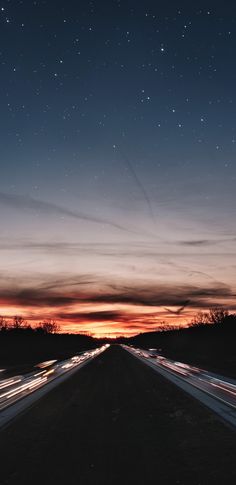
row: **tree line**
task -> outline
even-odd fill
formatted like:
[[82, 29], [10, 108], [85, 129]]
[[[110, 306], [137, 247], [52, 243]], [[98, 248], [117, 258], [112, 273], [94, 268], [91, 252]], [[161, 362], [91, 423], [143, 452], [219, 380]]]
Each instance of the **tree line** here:
[[236, 326], [236, 313], [231, 313], [226, 309], [222, 307], [214, 307], [209, 309], [209, 310], [205, 312], [201, 311], [197, 313], [194, 317], [191, 322], [191, 326], [214, 325], [218, 325], [235, 324]]
[[[222, 307], [213, 307], [206, 311], [201, 311], [197, 312], [191, 321], [184, 327], [182, 325], [174, 326], [163, 321], [159, 323], [158, 328], [155, 329], [156, 332], [176, 332], [185, 330], [190, 328], [207, 327], [212, 326], [215, 328], [236, 331], [236, 313], [230, 313], [229, 310]], [[21, 315], [15, 315], [15, 316], [7, 318], [0, 316], [0, 333], [22, 330], [27, 330], [28, 332], [48, 335], [49, 334], [56, 334], [60, 333], [60, 325], [53, 319], [46, 319], [32, 327]]]
[[52, 319], [48, 319], [38, 323], [37, 325], [33, 327], [21, 316], [15, 315], [14, 317], [6, 318], [0, 315], [0, 332], [8, 332], [22, 330], [26, 330], [29, 332], [34, 332], [44, 334], [52, 334], [59, 333], [60, 327], [56, 321]]

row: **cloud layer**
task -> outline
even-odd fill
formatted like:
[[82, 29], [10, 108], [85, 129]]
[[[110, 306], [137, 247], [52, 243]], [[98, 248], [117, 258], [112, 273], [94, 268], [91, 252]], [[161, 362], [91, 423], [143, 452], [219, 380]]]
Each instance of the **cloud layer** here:
[[84, 275], [79, 278], [70, 277], [55, 280], [48, 278], [33, 287], [9, 284], [7, 289], [5, 284], [1, 287], [0, 306], [9, 309], [13, 308], [20, 312], [28, 312], [31, 320], [44, 318], [49, 315], [65, 325], [64, 329], [81, 330], [87, 330], [100, 333], [107, 328], [115, 332], [127, 333], [157, 328], [165, 320], [174, 324], [180, 324], [183, 319], [190, 318], [199, 308], [204, 309], [214, 306], [225, 304], [232, 307], [235, 294], [230, 287], [222, 283], [215, 283], [205, 286], [189, 285], [145, 284], [141, 285], [118, 284], [108, 281], [102, 281], [95, 275]]

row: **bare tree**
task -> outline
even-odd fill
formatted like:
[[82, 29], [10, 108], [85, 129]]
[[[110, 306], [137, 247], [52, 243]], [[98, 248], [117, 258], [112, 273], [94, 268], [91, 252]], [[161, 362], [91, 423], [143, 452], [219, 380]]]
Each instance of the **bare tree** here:
[[18, 329], [26, 326], [27, 323], [23, 317], [19, 316], [14, 316], [12, 326], [14, 329]]
[[214, 307], [209, 310], [209, 323], [216, 324], [220, 324], [224, 322], [229, 316], [229, 312], [223, 308], [219, 307]]
[[203, 312], [201, 311], [197, 313], [194, 317], [191, 322], [192, 325], [205, 325], [207, 324], [218, 325], [225, 322], [229, 317], [229, 312], [223, 308], [219, 307], [213, 307], [207, 312]]
[[0, 316], [0, 331], [1, 331], [3, 330], [4, 332], [7, 328], [7, 320], [2, 316]]
[[196, 314], [193, 318], [191, 322], [191, 325], [194, 326], [201, 325], [205, 325], [209, 323], [209, 316], [207, 312], [204, 312], [200, 311], [196, 313]]
[[45, 334], [49, 334], [58, 333], [60, 329], [60, 328], [56, 321], [51, 319], [49, 319], [44, 321], [39, 324], [39, 329], [42, 329]]

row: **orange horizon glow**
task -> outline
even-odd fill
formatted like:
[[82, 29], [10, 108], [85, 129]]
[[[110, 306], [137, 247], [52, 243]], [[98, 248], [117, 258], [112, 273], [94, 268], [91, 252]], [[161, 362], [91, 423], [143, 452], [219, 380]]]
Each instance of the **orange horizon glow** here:
[[97, 338], [127, 336], [133, 336], [141, 333], [161, 330], [165, 327], [169, 328], [188, 327], [198, 311], [206, 311], [213, 306], [223, 306], [231, 310], [235, 309], [234, 292], [226, 285], [213, 283], [203, 284], [197, 284], [159, 283], [154, 280], [150, 282], [118, 280], [116, 284], [107, 280], [87, 284], [86, 280], [75, 284], [71, 276], [68, 280], [64, 279], [60, 282], [44, 278], [37, 278], [35, 283], [31, 278], [26, 284], [18, 280], [18, 284], [9, 284], [8, 288], [3, 288], [0, 298], [0, 313], [3, 318], [10, 319], [16, 315], [23, 317], [33, 327], [46, 320], [51, 319], [56, 321], [60, 328], [60, 333], [88, 334]]
[[[171, 314], [162, 307], [152, 308], [151, 312], [144, 308], [139, 306], [138, 311], [134, 311], [133, 307], [127, 306], [119, 306], [118, 309], [121, 313], [121, 318], [124, 321], [115, 320], [107, 321], [106, 319], [102, 320], [89, 320], [83, 319], [78, 322], [64, 318], [58, 318], [57, 313], [47, 306], [42, 310], [41, 315], [31, 307], [27, 308], [18, 306], [6, 307], [2, 306], [1, 316], [9, 321], [16, 315], [23, 317], [29, 325], [35, 328], [42, 322], [48, 319], [55, 320], [59, 326], [59, 333], [82, 334], [89, 335], [95, 338], [108, 338], [131, 337], [140, 333], [144, 333], [154, 331], [160, 331], [166, 328], [175, 328], [188, 327], [194, 316], [203, 308], [189, 308], [184, 311], [184, 315], [177, 315]], [[86, 305], [86, 311], [88, 312], [96, 310], [96, 312], [112, 311], [114, 308], [107, 305], [102, 305], [90, 306]], [[153, 315], [155, 312], [155, 318]]]

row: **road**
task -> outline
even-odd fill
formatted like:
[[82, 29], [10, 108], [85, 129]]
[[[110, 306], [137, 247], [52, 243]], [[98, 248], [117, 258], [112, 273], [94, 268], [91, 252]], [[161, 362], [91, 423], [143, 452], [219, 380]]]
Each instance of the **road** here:
[[0, 433], [0, 450], [1, 462], [0, 481], [1, 485], [38, 485], [43, 483], [53, 485], [118, 485], [122, 484], [149, 485], [215, 485], [220, 482], [229, 485], [236, 482], [235, 460], [236, 444], [235, 432], [223, 425], [214, 414], [119, 346], [111, 346], [70, 377], [39, 400], [29, 409]]
[[63, 361], [50, 360], [40, 363], [30, 372], [23, 375], [18, 375], [7, 378], [0, 379], [0, 427], [5, 425], [9, 422], [20, 412], [29, 406], [36, 400], [61, 382], [73, 372], [92, 359], [104, 351], [110, 345], [105, 345], [101, 347], [84, 352]]
[[212, 373], [203, 369], [180, 362], [168, 359], [161, 355], [154, 349], [146, 350], [123, 345], [123, 348], [138, 358], [177, 385], [194, 396], [213, 410], [227, 422], [236, 427], [236, 380]]

